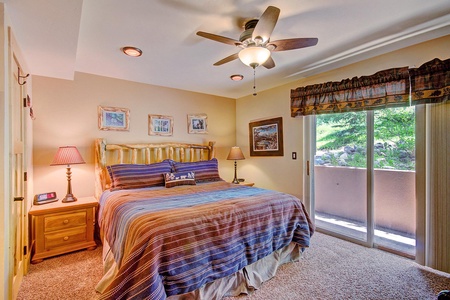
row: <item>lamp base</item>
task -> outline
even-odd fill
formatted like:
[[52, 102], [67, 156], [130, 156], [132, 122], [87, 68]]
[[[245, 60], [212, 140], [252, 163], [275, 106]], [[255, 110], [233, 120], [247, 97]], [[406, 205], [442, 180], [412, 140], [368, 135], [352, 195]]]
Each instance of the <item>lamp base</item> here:
[[62, 201], [63, 203], [72, 202], [73, 202], [77, 201], [77, 198], [72, 194], [67, 194]]
[[239, 184], [239, 180], [237, 178], [237, 163], [235, 159], [234, 164], [234, 178], [232, 182], [234, 184]]

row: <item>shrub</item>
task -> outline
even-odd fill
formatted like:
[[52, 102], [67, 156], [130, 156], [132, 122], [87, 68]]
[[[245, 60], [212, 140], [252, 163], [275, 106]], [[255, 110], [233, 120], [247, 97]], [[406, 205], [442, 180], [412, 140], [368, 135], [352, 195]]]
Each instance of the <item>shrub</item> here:
[[[385, 109], [374, 111], [374, 137], [375, 141], [374, 154], [374, 164], [375, 168], [384, 168], [404, 170], [415, 170], [415, 119], [414, 108], [408, 107], [406, 108]], [[317, 118], [317, 150], [329, 152], [332, 159], [319, 161], [331, 165], [341, 165], [366, 168], [366, 112], [352, 112], [350, 113], [344, 113], [325, 115], [319, 115]], [[334, 154], [340, 152], [348, 154], [341, 159], [336, 158]]]

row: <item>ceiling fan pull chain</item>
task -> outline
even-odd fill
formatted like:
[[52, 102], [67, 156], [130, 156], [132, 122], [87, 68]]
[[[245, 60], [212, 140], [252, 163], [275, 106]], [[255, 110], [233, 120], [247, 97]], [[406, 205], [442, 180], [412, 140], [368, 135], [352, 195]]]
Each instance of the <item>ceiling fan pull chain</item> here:
[[253, 89], [254, 91], [253, 96], [257, 96], [256, 89], [256, 69], [255, 67], [253, 68], [254, 72], [254, 82]]

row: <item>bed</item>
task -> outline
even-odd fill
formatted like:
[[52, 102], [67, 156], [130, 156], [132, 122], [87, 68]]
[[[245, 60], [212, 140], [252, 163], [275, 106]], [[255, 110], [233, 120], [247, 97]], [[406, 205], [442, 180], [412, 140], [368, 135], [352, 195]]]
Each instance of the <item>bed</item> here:
[[103, 244], [104, 276], [96, 287], [101, 299], [220, 299], [226, 296], [236, 296], [243, 293], [249, 294], [275, 275], [278, 265], [299, 260], [304, 250], [308, 248], [314, 227], [301, 201], [294, 196], [274, 191], [228, 183], [220, 178], [213, 142], [203, 145], [174, 143], [154, 144], [107, 144], [106, 139], [97, 139], [95, 148], [96, 195], [99, 199], [98, 228]]

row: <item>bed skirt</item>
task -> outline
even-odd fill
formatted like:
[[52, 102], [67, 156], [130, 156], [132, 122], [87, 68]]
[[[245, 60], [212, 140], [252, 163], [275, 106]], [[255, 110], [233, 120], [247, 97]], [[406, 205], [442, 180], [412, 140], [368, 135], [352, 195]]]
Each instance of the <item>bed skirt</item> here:
[[[174, 295], [167, 298], [169, 300], [196, 299], [221, 299], [225, 297], [237, 296], [241, 294], [250, 294], [261, 287], [263, 283], [275, 276], [278, 267], [285, 263], [297, 261], [301, 258], [302, 250], [298, 244], [291, 242], [289, 245], [274, 252], [270, 255], [263, 258], [231, 275], [206, 284], [200, 288], [189, 293], [178, 295]], [[97, 292], [102, 293], [113, 279], [117, 270], [116, 264], [114, 261], [113, 256], [107, 243], [103, 243], [103, 254], [104, 276], [96, 287]]]

